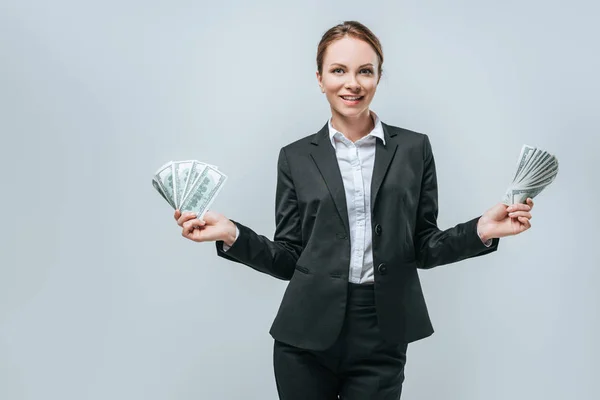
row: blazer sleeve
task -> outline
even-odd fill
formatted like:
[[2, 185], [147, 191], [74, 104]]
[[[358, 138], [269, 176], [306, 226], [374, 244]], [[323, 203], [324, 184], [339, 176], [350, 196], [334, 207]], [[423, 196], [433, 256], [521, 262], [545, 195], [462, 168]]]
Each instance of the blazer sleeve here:
[[483, 243], [477, 233], [477, 224], [480, 217], [474, 218], [467, 222], [461, 223], [446, 230], [440, 230], [437, 225], [438, 207], [438, 192], [435, 162], [429, 138], [425, 135], [423, 154], [424, 165], [421, 189], [417, 213], [415, 236], [415, 250], [418, 268], [427, 269], [442, 265], [456, 262], [468, 258], [479, 256], [493, 252], [497, 250], [499, 239], [493, 239], [492, 244], [488, 247]]
[[239, 230], [239, 235], [236, 240], [226, 252], [223, 251], [223, 241], [216, 241], [217, 256], [236, 262], [244, 264], [256, 270], [283, 280], [290, 280], [294, 272], [296, 264], [303, 248], [300, 217], [297, 198], [286, 154], [283, 148], [279, 152], [275, 206], [275, 212], [276, 228], [273, 240], [258, 234], [248, 227], [236, 221], [232, 220]]

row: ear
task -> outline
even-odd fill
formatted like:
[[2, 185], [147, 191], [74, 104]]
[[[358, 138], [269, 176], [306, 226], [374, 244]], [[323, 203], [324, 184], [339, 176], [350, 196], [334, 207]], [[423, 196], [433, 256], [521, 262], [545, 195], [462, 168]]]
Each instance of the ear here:
[[317, 80], [320, 87], [321, 92], [323, 93], [325, 92], [322, 81], [322, 77], [317, 70], [316, 74]]

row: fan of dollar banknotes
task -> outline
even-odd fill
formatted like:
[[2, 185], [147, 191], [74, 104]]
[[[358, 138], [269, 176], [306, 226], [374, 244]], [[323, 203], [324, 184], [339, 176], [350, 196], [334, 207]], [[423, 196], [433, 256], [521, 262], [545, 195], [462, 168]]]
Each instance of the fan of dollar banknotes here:
[[159, 168], [152, 180], [153, 186], [156, 190], [174, 209], [178, 209], [183, 212], [188, 211], [194, 212], [200, 219], [211, 205], [221, 190], [227, 180], [227, 176], [220, 172], [218, 167], [195, 160], [186, 160], [184, 161], [170, 161]]
[[504, 204], [508, 205], [520, 203], [526, 203], [527, 198], [533, 198], [541, 192], [549, 185], [553, 182], [558, 173], [559, 165], [557, 158], [553, 155], [543, 150], [527, 145], [523, 145], [518, 161], [515, 175], [502, 200]]

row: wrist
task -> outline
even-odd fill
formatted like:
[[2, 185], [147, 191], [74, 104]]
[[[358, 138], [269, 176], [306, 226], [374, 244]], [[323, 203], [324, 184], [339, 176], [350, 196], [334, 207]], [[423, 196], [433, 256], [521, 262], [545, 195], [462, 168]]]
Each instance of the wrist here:
[[490, 231], [489, 227], [485, 222], [485, 221], [483, 217], [478, 220], [477, 229], [477, 233], [480, 238], [484, 243], [491, 239], [492, 239], [492, 235]]
[[230, 220], [228, 220], [227, 228], [225, 232], [225, 236], [221, 239], [227, 246], [232, 246], [236, 239], [237, 228], [235, 224]]

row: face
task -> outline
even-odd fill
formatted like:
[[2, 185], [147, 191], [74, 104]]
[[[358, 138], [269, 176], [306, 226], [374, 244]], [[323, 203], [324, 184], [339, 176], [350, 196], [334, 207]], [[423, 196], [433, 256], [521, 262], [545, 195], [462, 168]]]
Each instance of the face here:
[[341, 115], [345, 117], [353, 117], [361, 115], [369, 110], [369, 106], [375, 94], [379, 79], [378, 72], [378, 60], [376, 51], [366, 42], [347, 36], [330, 44], [325, 52], [322, 69], [322, 75], [317, 72], [317, 78], [322, 91], [326, 96], [331, 107], [332, 113]]

